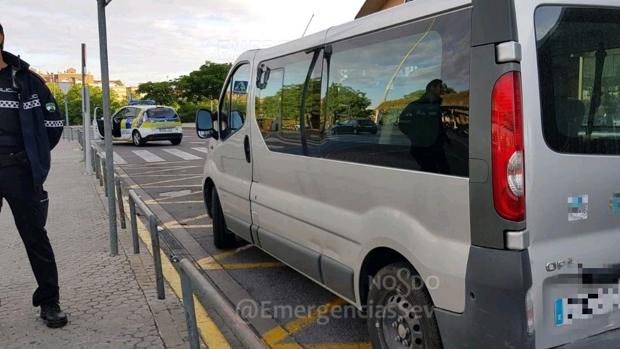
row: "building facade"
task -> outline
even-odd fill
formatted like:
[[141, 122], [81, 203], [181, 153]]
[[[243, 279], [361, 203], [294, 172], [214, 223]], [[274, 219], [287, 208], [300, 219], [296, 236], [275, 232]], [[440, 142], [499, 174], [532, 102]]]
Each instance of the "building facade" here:
[[357, 19], [382, 10], [400, 5], [412, 0], [366, 0], [365, 2], [357, 14], [355, 18]]

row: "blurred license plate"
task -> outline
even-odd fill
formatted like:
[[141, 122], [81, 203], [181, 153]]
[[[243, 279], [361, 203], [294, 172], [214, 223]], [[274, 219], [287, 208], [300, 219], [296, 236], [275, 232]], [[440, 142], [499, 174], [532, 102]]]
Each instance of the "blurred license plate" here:
[[174, 128], [160, 128], [159, 131], [161, 133], [166, 133], [173, 132], [174, 130]]

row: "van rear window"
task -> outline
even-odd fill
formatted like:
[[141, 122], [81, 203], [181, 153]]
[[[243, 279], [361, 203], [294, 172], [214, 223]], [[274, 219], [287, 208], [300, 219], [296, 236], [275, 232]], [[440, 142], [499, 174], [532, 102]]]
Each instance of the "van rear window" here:
[[535, 16], [538, 61], [544, 137], [551, 149], [563, 153], [613, 155], [620, 155], [620, 9], [588, 7], [554, 6], [544, 6], [537, 9]]

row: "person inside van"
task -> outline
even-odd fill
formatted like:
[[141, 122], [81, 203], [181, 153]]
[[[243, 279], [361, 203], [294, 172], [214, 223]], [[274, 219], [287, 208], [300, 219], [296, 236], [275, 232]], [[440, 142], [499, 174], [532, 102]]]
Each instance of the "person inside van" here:
[[450, 170], [444, 150], [444, 145], [447, 140], [443, 125], [441, 107], [442, 101], [441, 94], [443, 90], [443, 80], [435, 79], [428, 83], [425, 94], [419, 99], [406, 106], [400, 115], [399, 129], [409, 138], [411, 144], [410, 153], [420, 167], [420, 171], [445, 174], [449, 174]]

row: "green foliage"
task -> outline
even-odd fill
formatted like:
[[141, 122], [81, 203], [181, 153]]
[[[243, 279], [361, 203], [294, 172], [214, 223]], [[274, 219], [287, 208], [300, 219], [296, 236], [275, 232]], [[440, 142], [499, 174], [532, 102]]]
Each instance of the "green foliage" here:
[[179, 97], [177, 91], [176, 85], [174, 81], [166, 81], [162, 82], [150, 82], [144, 83], [139, 85], [137, 92], [145, 95], [144, 99], [148, 99], [156, 101], [157, 104], [166, 105], [175, 107]]
[[[194, 122], [195, 120], [196, 112], [200, 109], [204, 109], [211, 110], [211, 102], [209, 101], [195, 102], [189, 101], [181, 104], [177, 109], [177, 113], [183, 122]], [[213, 104], [213, 109], [217, 109], [217, 103], [215, 100]]]
[[[81, 85], [74, 84], [69, 90], [67, 94], [67, 99], [69, 115], [69, 120], [71, 125], [80, 125], [83, 123], [82, 118], [82, 89]], [[90, 114], [92, 119], [95, 107], [99, 107], [98, 116], [101, 116], [101, 110], [103, 97], [101, 88], [92, 86], [89, 86], [90, 106]], [[55, 84], [48, 84], [49, 87], [59, 106], [63, 119], [65, 115], [65, 97], [60, 88]], [[112, 113], [123, 105], [122, 103], [114, 91], [111, 91], [110, 98], [110, 108]]]
[[355, 90], [351, 87], [336, 83], [332, 83], [328, 90], [328, 111], [335, 116], [335, 120], [365, 118], [369, 117], [373, 112], [367, 108], [371, 105], [371, 100], [367, 97], [365, 92]]
[[222, 86], [231, 67], [231, 64], [220, 64], [207, 62], [196, 71], [191, 72], [189, 75], [182, 76], [176, 80], [176, 88], [180, 97], [187, 100], [199, 101], [217, 99], [218, 100]]
[[193, 122], [194, 120], [196, 111], [201, 108], [210, 109], [212, 100], [214, 106], [217, 106], [217, 101], [221, 90], [231, 66], [229, 63], [219, 64], [208, 61], [197, 70], [173, 80], [161, 82], [147, 82], [139, 85], [137, 92], [145, 95], [143, 99], [150, 99], [156, 101], [157, 104], [167, 105], [176, 108], [179, 115], [183, 122]]

